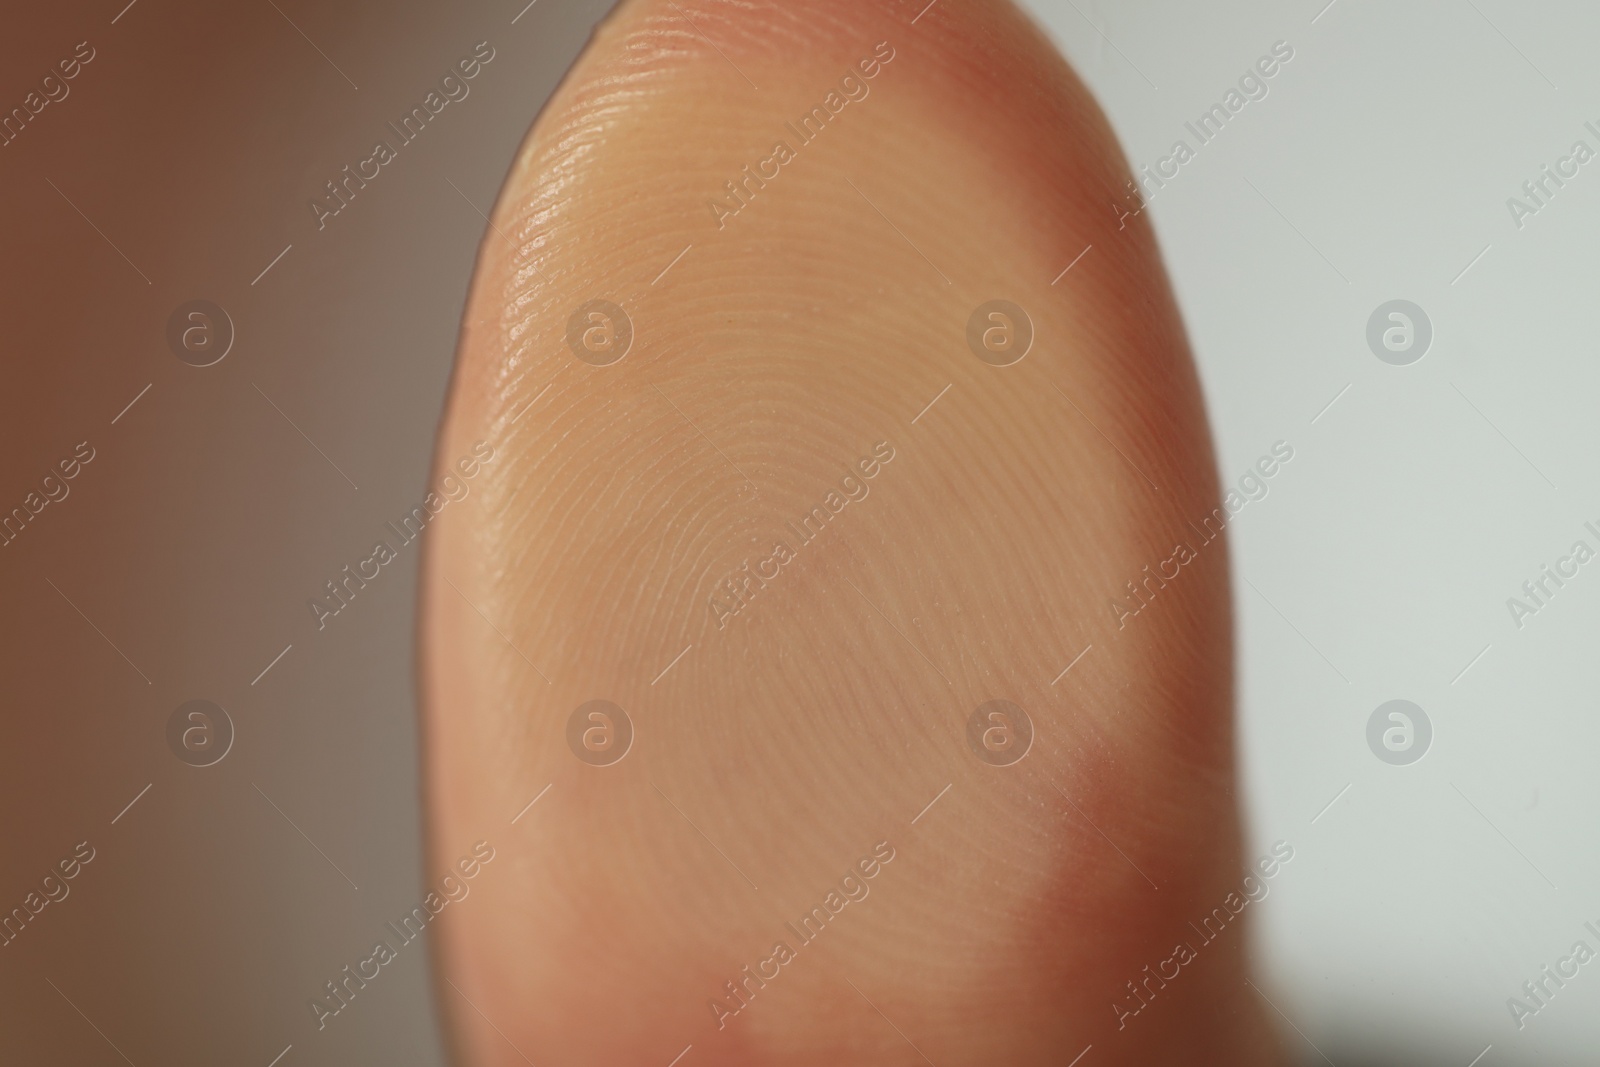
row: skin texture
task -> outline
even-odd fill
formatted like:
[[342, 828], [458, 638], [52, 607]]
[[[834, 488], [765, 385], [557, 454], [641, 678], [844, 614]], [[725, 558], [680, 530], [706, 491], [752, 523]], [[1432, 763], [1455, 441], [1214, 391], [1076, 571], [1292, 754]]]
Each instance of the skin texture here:
[[[1231, 640], [1225, 543], [1212, 540], [1134, 616], [1112, 606], [1214, 508], [1218, 494], [1197, 380], [1151, 234], [1141, 216], [1121, 218], [1127, 172], [1104, 118], [1061, 58], [1009, 4], [821, 0], [801, 5], [705, 0], [634, 0], [614, 12], [535, 124], [502, 192], [480, 255], [437, 456], [436, 481], [486, 441], [470, 497], [443, 510], [426, 546], [421, 637], [431, 861], [450, 865], [480, 839], [497, 850], [435, 934], [439, 992], [460, 1063], [668, 1063], [689, 1045], [683, 1064], [1064, 1064], [1092, 1043], [1091, 1064], [1276, 1062], [1259, 1001], [1244, 982], [1245, 918], [1208, 943], [1191, 927], [1238, 890], [1244, 873], [1233, 784]], [[624, 708], [636, 736], [620, 763], [591, 767], [568, 748], [568, 716], [595, 698]], [[1036, 336], [1025, 359], [999, 368], [967, 346], [968, 317], [996, 297], [1025, 308]], [[635, 336], [625, 358], [606, 367], [578, 360], [566, 338], [573, 311], [597, 298], [625, 308]], [[974, 709], [999, 698], [1026, 709], [1035, 737], [1021, 762], [994, 767], [968, 743]], [[875, 850], [890, 855], [810, 943], [791, 928]], [[854, 70], [860, 87], [808, 144], [788, 129]], [[783, 140], [794, 154], [739, 204], [724, 187]], [[1183, 940], [1199, 950], [1170, 983], [1149, 982], [1143, 1011], [1129, 989]], [[808, 541], [790, 527], [820, 506], [822, 532]]]

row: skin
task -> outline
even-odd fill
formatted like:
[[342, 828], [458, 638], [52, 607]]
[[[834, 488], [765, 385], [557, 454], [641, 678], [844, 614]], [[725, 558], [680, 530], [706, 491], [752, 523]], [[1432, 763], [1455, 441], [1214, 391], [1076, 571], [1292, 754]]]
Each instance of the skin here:
[[[477, 266], [437, 453], [437, 479], [484, 442], [494, 451], [427, 541], [420, 635], [430, 849], [434, 866], [450, 866], [481, 839], [496, 851], [436, 927], [437, 986], [459, 1063], [631, 1063], [740, 1064], [1064, 1064], [1092, 1043], [1089, 1064], [1278, 1062], [1259, 999], [1244, 982], [1247, 912], [1209, 943], [1190, 925], [1224, 904], [1246, 873], [1233, 788], [1231, 628], [1225, 543], [1209, 542], [1135, 614], [1128, 586], [1188, 541], [1219, 499], [1198, 383], [1150, 229], [1127, 210], [1126, 167], [1102, 115], [1061, 57], [1008, 3], [915, 3], [819, 0], [802, 8], [721, 0], [632, 0], [613, 13], [536, 122], [501, 193]], [[1036, 339], [1020, 363], [992, 367], [967, 347], [968, 317], [995, 297], [1026, 308]], [[610, 767], [581, 763], [565, 739], [573, 710], [595, 698], [616, 702], [633, 723], [632, 749]], [[599, 297], [625, 308], [635, 335], [625, 358], [606, 367], [579, 360], [565, 338], [575, 308]], [[1035, 737], [1019, 763], [992, 766], [968, 742], [968, 719], [996, 698], [1025, 708]], [[790, 928], [875, 849], [893, 854], [809, 944]], [[786, 129], [876, 50], [880, 65], [810, 144]], [[779, 138], [794, 152], [737, 211], [723, 184], [771, 156]], [[1142, 1009], [1129, 988], [1186, 941], [1198, 952]], [[858, 475], [811, 541], [787, 527], [828, 501], [852, 466]], [[775, 975], [736, 1001], [726, 987], [747, 965]], [[782, 940], [794, 958], [766, 964]]]

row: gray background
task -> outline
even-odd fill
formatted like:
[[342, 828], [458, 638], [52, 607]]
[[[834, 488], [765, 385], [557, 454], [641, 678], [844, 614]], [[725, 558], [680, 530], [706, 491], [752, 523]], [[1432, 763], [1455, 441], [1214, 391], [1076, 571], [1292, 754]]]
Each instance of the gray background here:
[[[1588, 935], [1583, 920], [1600, 923], [1595, 636], [1600, 630], [1600, 567], [1588, 566], [1518, 631], [1505, 602], [1581, 537], [1600, 549], [1582, 523], [1598, 519], [1593, 325], [1600, 170], [1593, 161], [1518, 230], [1505, 201], [1580, 138], [1599, 151], [1600, 87], [1590, 47], [1600, 34], [1600, 12], [1591, 5], [1493, 0], [1111, 5], [1031, 0], [1036, 11], [1103, 103], [1135, 168], [1167, 154], [1193, 121], [1279, 39], [1296, 55], [1150, 203], [1201, 370], [1224, 481], [1235, 481], [1280, 438], [1296, 456], [1230, 524], [1240, 640], [1242, 751], [1252, 856], [1281, 837], [1298, 850], [1256, 915], [1257, 956], [1274, 1003], [1305, 1035], [1286, 1034], [1309, 1062], [1467, 1064], [1492, 1044], [1480, 1064], [1593, 1063], [1600, 1054], [1600, 968], [1585, 967], [1519, 1032], [1505, 1000]], [[1412, 766], [1386, 766], [1366, 748], [1364, 725], [1377, 705], [1399, 697], [1421, 705], [1436, 731], [1429, 754]], [[1400, 297], [1421, 305], [1435, 326], [1431, 351], [1406, 368], [1381, 363], [1365, 345], [1366, 319], [1378, 305]]]
[[[424, 956], [411, 949], [321, 1034], [304, 1003], [437, 880], [420, 862], [413, 683], [414, 548], [320, 634], [303, 603], [420, 499], [475, 247], [516, 144], [607, 2], [571, 0], [497, 1], [395, 11], [375, 3], [243, 5], [245, 32], [208, 33], [208, 9], [159, 0], [58, 10], [0, 43], [0, 90], [12, 101], [84, 36], [100, 53], [62, 102], [0, 158], [6, 229], [38, 224], [24, 273], [1, 295], [8, 324], [64, 368], [58, 389], [6, 402], [50, 405], [57, 439], [0, 438], [42, 470], [87, 433], [100, 453], [44, 533], [0, 558], [0, 598], [35, 622], [36, 640], [81, 648], [82, 671], [33, 687], [26, 643], [0, 651], [16, 702], [56, 731], [43, 751], [6, 752], [0, 791], [14, 838], [0, 881], [8, 903], [84, 836], [99, 852], [68, 898], [0, 958], [0, 1061], [98, 1063], [192, 1063], [295, 1064], [441, 1063]], [[1285, 439], [1296, 456], [1231, 525], [1240, 631], [1243, 785], [1253, 856], [1284, 838], [1297, 852], [1254, 913], [1261, 983], [1306, 1062], [1447, 1064], [1586, 1063], [1600, 1045], [1600, 963], [1589, 966], [1519, 1033], [1504, 1002], [1599, 920], [1593, 704], [1600, 563], [1592, 564], [1519, 632], [1504, 602], [1599, 518], [1589, 330], [1600, 162], [1592, 163], [1519, 231], [1504, 205], [1521, 185], [1600, 120], [1592, 51], [1600, 15], [1573, 1], [1094, 3], [1029, 2], [1104, 105], [1134, 165], [1152, 163], [1278, 39], [1296, 56], [1150, 204], [1204, 378], [1225, 483]], [[481, 39], [498, 58], [348, 210], [317, 233], [304, 202]], [[161, 340], [168, 311], [199, 295], [226, 305], [240, 329], [234, 352], [202, 376], [175, 362]], [[240, 734], [234, 753], [204, 774], [171, 759], [161, 733], [173, 706], [197, 696], [226, 705]], [[1395, 297], [1422, 305], [1436, 334], [1426, 358], [1406, 368], [1382, 364], [1365, 346], [1368, 314]], [[1416, 701], [1433, 720], [1433, 748], [1411, 767], [1379, 762], [1364, 740], [1371, 710], [1394, 697]], [[95, 295], [72, 321], [30, 327], [30, 301], [72, 283]], [[157, 605], [186, 624], [166, 634], [142, 624]], [[153, 66], [158, 85], [135, 95], [123, 88]]]

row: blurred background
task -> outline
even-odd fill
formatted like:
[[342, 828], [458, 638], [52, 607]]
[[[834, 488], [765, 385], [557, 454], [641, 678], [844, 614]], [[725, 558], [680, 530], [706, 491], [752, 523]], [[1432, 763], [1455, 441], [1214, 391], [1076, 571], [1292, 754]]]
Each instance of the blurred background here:
[[[8, 12], [0, 43], [0, 218], [6, 358], [0, 369], [0, 515], [24, 509], [0, 537], [0, 599], [11, 616], [0, 658], [8, 715], [0, 755], [0, 911], [24, 910], [0, 938], [0, 1063], [443, 1064], [423, 941], [363, 991], [361, 1007], [319, 1032], [306, 1004], [426, 893], [420, 838], [413, 653], [415, 545], [321, 626], [307, 606], [421, 500], [464, 298], [487, 213], [529, 123], [609, 5], [605, 0], [472, 1], [441, 7], [264, 0], [222, 9], [170, 0], [117, 1]], [[1507, 1003], [1600, 926], [1600, 729], [1595, 716], [1600, 570], [1573, 559], [1575, 541], [1600, 551], [1595, 400], [1600, 394], [1590, 319], [1600, 207], [1600, 77], [1590, 55], [1600, 11], [1578, 3], [1466, 0], [1161, 3], [1027, 0], [1105, 108], [1144, 187], [1205, 383], [1224, 484], [1236, 484], [1282, 441], [1294, 454], [1230, 523], [1240, 644], [1241, 747], [1250, 857], [1285, 839], [1297, 852], [1254, 913], [1258, 980], [1303, 1061], [1351, 1064], [1592, 1064], [1600, 1044], [1600, 967], [1583, 967], [1537, 1013], [1518, 1020]], [[329, 218], [307, 208], [473, 51], [493, 55], [418, 135]]]

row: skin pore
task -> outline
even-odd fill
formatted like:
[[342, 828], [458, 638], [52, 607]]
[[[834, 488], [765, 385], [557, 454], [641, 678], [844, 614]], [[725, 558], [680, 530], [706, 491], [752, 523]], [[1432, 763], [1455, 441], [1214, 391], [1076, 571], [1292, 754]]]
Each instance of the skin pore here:
[[[722, 1064], [1064, 1064], [1092, 1044], [1087, 1064], [1277, 1063], [1259, 1000], [1244, 981], [1245, 924], [1203, 941], [1192, 926], [1238, 891], [1245, 866], [1233, 788], [1231, 621], [1223, 544], [1202, 551], [1133, 618], [1114, 609], [1219, 498], [1199, 385], [1147, 220], [1125, 216], [1127, 170], [1103, 117], [1064, 61], [1015, 8], [1000, 2], [629, 0], [611, 15], [533, 126], [502, 191], [479, 257], [436, 458], [440, 475], [490, 446], [471, 495], [443, 510], [425, 548], [421, 646], [430, 854], [445, 863], [484, 838], [498, 851], [467, 900], [439, 917], [434, 963], [453, 1047], [461, 1064], [590, 1063]], [[634, 734], [626, 757], [603, 767], [579, 758], [584, 728], [620, 729], [576, 710], [600, 699], [623, 710]], [[973, 312], [997, 299], [1023, 309], [1033, 335], [1023, 359], [980, 358], [985, 330], [1019, 325]], [[1021, 725], [975, 713], [991, 700], [1023, 708], [1033, 736], [1023, 758], [1004, 766], [983, 743]], [[1146, 978], [1186, 940], [1196, 951], [1172, 980]]]

